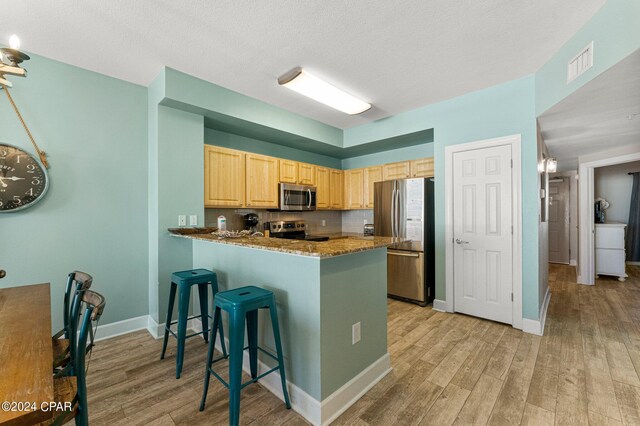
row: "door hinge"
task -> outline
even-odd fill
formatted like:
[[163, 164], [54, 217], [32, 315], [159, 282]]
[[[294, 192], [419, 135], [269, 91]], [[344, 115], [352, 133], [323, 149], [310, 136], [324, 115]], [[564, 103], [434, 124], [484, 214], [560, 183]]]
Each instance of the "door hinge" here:
[[511, 227], [511, 233], [513, 236], [514, 231], [513, 228], [513, 224]]
[[430, 297], [430, 287], [428, 287], [427, 290], [427, 296]]
[[511, 301], [513, 302], [514, 299], [513, 294], [512, 292], [511, 294]]
[[511, 168], [513, 168], [513, 158], [512, 160], [511, 158], [510, 163]]

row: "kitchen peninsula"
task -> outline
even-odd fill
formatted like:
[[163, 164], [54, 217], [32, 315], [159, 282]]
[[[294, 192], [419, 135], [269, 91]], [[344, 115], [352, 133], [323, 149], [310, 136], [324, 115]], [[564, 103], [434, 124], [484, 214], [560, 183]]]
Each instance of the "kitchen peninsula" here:
[[[384, 237], [352, 237], [315, 242], [256, 237], [221, 239], [209, 234], [175, 235], [174, 237], [192, 239], [193, 268], [206, 268], [217, 272], [220, 290], [226, 290], [248, 285], [256, 285], [274, 292], [277, 302], [289, 389], [294, 409], [310, 420], [323, 424], [336, 416], [391, 370], [387, 350], [386, 249], [394, 240]], [[274, 351], [269, 319], [260, 313], [260, 345]], [[278, 378], [271, 374], [263, 384], [277, 395], [281, 396]], [[271, 359], [264, 357], [260, 361], [271, 366]]]

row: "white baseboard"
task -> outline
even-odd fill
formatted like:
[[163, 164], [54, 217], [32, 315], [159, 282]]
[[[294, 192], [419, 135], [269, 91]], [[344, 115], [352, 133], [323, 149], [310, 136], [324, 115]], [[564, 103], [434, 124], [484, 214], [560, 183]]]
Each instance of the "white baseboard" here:
[[[392, 370], [390, 363], [390, 355], [387, 353], [380, 358], [352, 379], [321, 402], [287, 380], [287, 387], [292, 408], [312, 424], [316, 426], [323, 426], [328, 425], [351, 406]], [[280, 373], [276, 371], [259, 380], [262, 385], [284, 402]], [[250, 374], [249, 355], [245, 350], [243, 358], [243, 370]], [[258, 359], [258, 375], [271, 368]], [[216, 349], [221, 352], [220, 340], [216, 340]], [[225, 340], [228, 349], [228, 340], [225, 336]]]
[[147, 316], [147, 329], [151, 336], [155, 338], [155, 339], [159, 339], [163, 337], [164, 335], [164, 323], [160, 324], [159, 324], [153, 319], [151, 315]]
[[640, 266], [640, 262], [634, 261], [626, 261], [626, 264], [629, 265], [636, 266]]
[[321, 406], [321, 425], [328, 425], [355, 403], [368, 391], [392, 370], [390, 362], [390, 355], [386, 353], [355, 377], [322, 401]]
[[145, 329], [147, 328], [147, 321], [148, 315], [136, 317], [107, 324], [99, 324], [95, 341], [99, 341]]
[[547, 288], [544, 301], [539, 313], [539, 320], [534, 320], [523, 318], [523, 327], [522, 331], [524, 332], [541, 336], [543, 335], [547, 312], [548, 306], [550, 302], [551, 293], [549, 288]]
[[577, 260], [575, 259], [570, 259], [569, 265], [572, 266], [577, 266]]
[[434, 299], [433, 304], [433, 310], [439, 311], [442, 312], [447, 312], [447, 306], [446, 301], [441, 300], [437, 299]]
[[[165, 323], [158, 324], [153, 318], [149, 315], [146, 320], [146, 328], [149, 333], [156, 339], [161, 339], [164, 337], [165, 327]], [[201, 324], [200, 320], [193, 319], [188, 321], [188, 329], [193, 331], [198, 332], [202, 331]], [[132, 330], [128, 332], [136, 331], [137, 330]], [[172, 328], [176, 326], [174, 325]]]

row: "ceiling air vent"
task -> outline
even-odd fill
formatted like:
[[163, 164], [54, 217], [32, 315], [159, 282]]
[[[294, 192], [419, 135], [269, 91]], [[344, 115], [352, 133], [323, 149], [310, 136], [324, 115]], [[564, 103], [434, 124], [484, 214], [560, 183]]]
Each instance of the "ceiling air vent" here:
[[583, 49], [575, 56], [568, 62], [567, 75], [567, 85], [587, 70], [593, 66], [593, 41]]

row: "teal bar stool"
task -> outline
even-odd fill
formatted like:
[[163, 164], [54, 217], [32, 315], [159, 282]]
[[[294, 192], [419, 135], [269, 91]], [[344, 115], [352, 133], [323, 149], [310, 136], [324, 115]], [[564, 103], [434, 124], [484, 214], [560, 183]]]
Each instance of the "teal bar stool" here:
[[[176, 376], [179, 380], [183, 365], [185, 340], [203, 333], [205, 342], [208, 342], [209, 323], [208, 298], [208, 287], [211, 286], [213, 297], [218, 293], [217, 273], [204, 269], [194, 269], [172, 273], [170, 294], [161, 359], [164, 359], [168, 340], [170, 334], [177, 338]], [[188, 313], [191, 290], [192, 285], [197, 285], [198, 287], [202, 326], [203, 331], [187, 335], [186, 333], [188, 320], [195, 318], [199, 316], [188, 317]], [[178, 315], [177, 321], [171, 321], [177, 288], [179, 292]], [[212, 329], [219, 330], [224, 357], [227, 356], [222, 325], [221, 323]], [[177, 323], [177, 336], [169, 327]]]
[[[217, 293], [214, 299], [215, 311], [211, 337], [209, 343], [204, 388], [200, 407], [200, 411], [204, 410], [211, 373], [228, 389], [230, 394], [229, 413], [229, 424], [235, 426], [239, 424], [240, 408], [240, 391], [248, 385], [279, 369], [283, 393], [287, 409], [291, 408], [288, 392], [286, 386], [286, 381], [280, 335], [274, 294], [270, 291], [253, 286], [247, 286], [236, 289]], [[227, 357], [223, 356], [213, 360], [216, 335], [214, 331], [221, 323], [221, 310], [227, 311], [229, 315], [229, 334], [230, 338], [229, 349], [229, 383], [225, 382], [211, 367], [215, 363]], [[269, 309], [275, 341], [277, 357], [258, 346], [258, 309]], [[257, 360], [258, 350], [277, 361], [277, 366], [258, 376]], [[242, 383], [242, 371], [243, 353], [245, 349], [249, 349], [251, 380]], [[248, 337], [248, 346], [244, 348], [244, 336], [245, 318]]]

